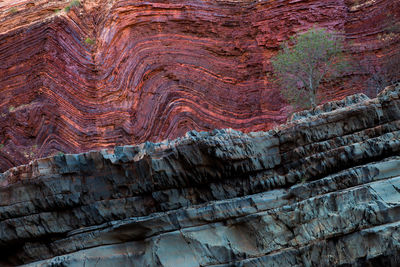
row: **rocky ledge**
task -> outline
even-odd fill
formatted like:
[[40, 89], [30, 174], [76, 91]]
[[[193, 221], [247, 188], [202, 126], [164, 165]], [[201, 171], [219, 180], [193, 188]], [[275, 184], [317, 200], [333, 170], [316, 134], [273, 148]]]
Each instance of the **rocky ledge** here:
[[400, 86], [389, 88], [372, 100], [360, 94], [319, 107], [313, 111], [296, 114], [288, 123], [270, 131], [245, 134], [232, 130], [216, 130], [210, 133], [193, 131], [175, 140], [76, 154], [63, 154], [33, 161], [27, 165], [13, 168], [0, 175], [0, 265], [53, 266], [314, 266], [398, 266], [400, 261]]

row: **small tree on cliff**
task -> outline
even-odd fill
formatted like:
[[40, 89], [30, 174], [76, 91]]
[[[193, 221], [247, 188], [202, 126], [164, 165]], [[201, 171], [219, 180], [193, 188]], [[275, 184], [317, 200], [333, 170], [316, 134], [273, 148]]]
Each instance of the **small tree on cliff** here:
[[310, 107], [315, 108], [317, 102], [316, 95], [321, 83], [325, 80], [335, 77], [344, 71], [347, 65], [344, 59], [342, 39], [338, 37], [335, 32], [329, 32], [324, 29], [313, 28], [305, 32], [291, 37], [288, 41], [283, 44], [280, 52], [273, 58], [271, 62], [273, 66], [275, 77], [281, 88], [281, 92], [288, 102], [296, 108], [300, 107], [305, 108]]

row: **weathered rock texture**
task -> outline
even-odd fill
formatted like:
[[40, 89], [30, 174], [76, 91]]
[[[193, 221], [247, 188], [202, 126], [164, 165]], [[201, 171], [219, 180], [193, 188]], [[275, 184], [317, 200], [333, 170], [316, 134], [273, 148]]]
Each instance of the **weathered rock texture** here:
[[[65, 0], [2, 0], [0, 7], [0, 172], [25, 163], [35, 158], [56, 154], [60, 151], [74, 153], [126, 144], [137, 144], [147, 141], [157, 141], [179, 137], [190, 130], [208, 130], [216, 128], [232, 128], [246, 132], [269, 129], [285, 120], [289, 109], [279, 96], [279, 92], [266, 75], [271, 72], [270, 57], [276, 53], [280, 43], [294, 33], [308, 28], [315, 24], [344, 32], [349, 52], [357, 57], [372, 54], [381, 56], [393, 50], [399, 39], [394, 35], [385, 48], [379, 40], [388, 15], [397, 20], [400, 15], [400, 4], [398, 0], [349, 1], [335, 0], [272, 1], [268, 0], [252, 1], [207, 1], [197, 0], [183, 1], [83, 0], [81, 7], [74, 7], [68, 12], [61, 10], [70, 4]], [[359, 86], [345, 86], [340, 82], [323, 93], [325, 99], [336, 99], [361, 91]]]
[[371, 100], [363, 95], [356, 95], [320, 106], [312, 112], [303, 112], [292, 117], [292, 121], [273, 130], [246, 134], [232, 130], [216, 130], [210, 133], [193, 131], [173, 141], [116, 147], [115, 149], [63, 155], [36, 160], [27, 165], [15, 167], [0, 175], [0, 266], [26, 263], [30, 266], [309, 266], [399, 266], [400, 259], [400, 86], [385, 91], [377, 98]]

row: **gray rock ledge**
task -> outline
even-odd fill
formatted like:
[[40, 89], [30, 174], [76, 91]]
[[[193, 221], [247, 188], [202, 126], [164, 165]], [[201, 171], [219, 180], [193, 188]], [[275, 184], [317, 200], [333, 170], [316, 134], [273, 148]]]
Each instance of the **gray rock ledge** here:
[[62, 155], [36, 160], [26, 165], [13, 168], [0, 175], [0, 266], [51, 266], [195, 266], [400, 266], [400, 110], [399, 87], [391, 87], [373, 100], [360, 95], [317, 108], [314, 112], [305, 112], [286, 124], [268, 132], [243, 133], [230, 129], [213, 131], [209, 133], [193, 131], [176, 140], [122, 147], [73, 155]]

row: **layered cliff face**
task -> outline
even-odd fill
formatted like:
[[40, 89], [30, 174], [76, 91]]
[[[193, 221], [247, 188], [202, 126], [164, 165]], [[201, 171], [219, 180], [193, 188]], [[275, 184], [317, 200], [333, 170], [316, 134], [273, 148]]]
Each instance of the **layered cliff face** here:
[[295, 114], [288, 123], [270, 131], [245, 134], [232, 130], [216, 130], [210, 133], [193, 131], [178, 139], [159, 143], [146, 143], [136, 146], [121, 146], [114, 149], [63, 155], [36, 160], [27, 165], [15, 167], [0, 175], [0, 264], [4, 266], [26, 263], [31, 266], [295, 266], [399, 266], [400, 259], [400, 86], [384, 91], [378, 98], [372, 99], [360, 94], [320, 106], [314, 111]]
[[[400, 8], [397, 0], [358, 1], [328, 0], [280, 1], [170, 1], [84, 0], [81, 5], [65, 10], [70, 4], [69, 0], [51, 1], [5, 0], [0, 5], [0, 171], [23, 164], [35, 158], [56, 154], [60, 151], [74, 153], [126, 144], [138, 144], [148, 140], [155, 141], [182, 136], [189, 130], [210, 130], [216, 128], [232, 128], [246, 132], [269, 129], [285, 120], [289, 110], [268, 78], [271, 68], [268, 59], [277, 52], [279, 44], [293, 34], [316, 24], [343, 32], [348, 42], [348, 51], [357, 57], [372, 54], [381, 56], [394, 48], [398, 39], [394, 38], [385, 48], [378, 40], [388, 14], [399, 16]], [[344, 87], [341, 82], [323, 92], [326, 99], [336, 99], [360, 91], [359, 86]]]

